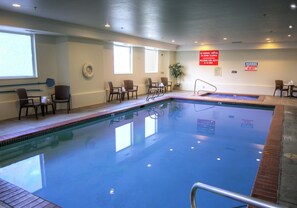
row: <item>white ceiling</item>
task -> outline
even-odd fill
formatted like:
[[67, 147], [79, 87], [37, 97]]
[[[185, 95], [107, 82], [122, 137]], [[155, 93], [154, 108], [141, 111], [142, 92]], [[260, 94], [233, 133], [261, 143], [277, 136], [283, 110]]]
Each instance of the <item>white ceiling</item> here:
[[[180, 46], [206, 44], [222, 44], [234, 42], [251, 43], [256, 43], [267, 42], [266, 39], [270, 38], [272, 42], [286, 43], [291, 42], [297, 43], [297, 10], [291, 10], [290, 5], [294, 0], [198, 0], [87, 0], [0, 0], [0, 9], [20, 13], [92, 27], [160, 41], [168, 43], [175, 39], [175, 44]], [[13, 3], [21, 4], [20, 8], [11, 7]], [[111, 24], [110, 28], [103, 27], [107, 23]], [[294, 27], [292, 29], [288, 28], [290, 24]], [[291, 37], [287, 37], [290, 33]], [[227, 40], [223, 40], [226, 36]]]

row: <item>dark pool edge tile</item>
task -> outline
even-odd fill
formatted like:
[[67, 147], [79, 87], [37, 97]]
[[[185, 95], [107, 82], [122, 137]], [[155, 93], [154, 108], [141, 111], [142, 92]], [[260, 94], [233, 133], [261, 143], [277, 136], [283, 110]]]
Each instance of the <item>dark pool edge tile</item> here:
[[[1, 199], [0, 198], [1, 204], [2, 204], [8, 207], [24, 206], [29, 207], [33, 207], [44, 208], [48, 206], [59, 208], [59, 206], [46, 200], [31, 193], [25, 190], [6, 181], [0, 178], [0, 185], [1, 193], [2, 198]], [[10, 190], [13, 189], [15, 194], [12, 195]], [[6, 200], [2, 200], [3, 197]]]
[[282, 133], [283, 129], [284, 109], [284, 105], [276, 105], [275, 108], [269, 131], [262, 155], [261, 163], [260, 164], [252, 191], [251, 195], [254, 197], [275, 203], [279, 202], [278, 201], [278, 196], [280, 177], [279, 179], [280, 173], [280, 164]]

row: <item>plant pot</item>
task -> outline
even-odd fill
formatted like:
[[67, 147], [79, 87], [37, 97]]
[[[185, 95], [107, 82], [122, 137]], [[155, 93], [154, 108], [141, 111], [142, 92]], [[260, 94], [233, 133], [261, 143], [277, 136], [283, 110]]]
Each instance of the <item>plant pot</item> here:
[[173, 90], [180, 90], [181, 86], [182, 85], [174, 85], [173, 88]]

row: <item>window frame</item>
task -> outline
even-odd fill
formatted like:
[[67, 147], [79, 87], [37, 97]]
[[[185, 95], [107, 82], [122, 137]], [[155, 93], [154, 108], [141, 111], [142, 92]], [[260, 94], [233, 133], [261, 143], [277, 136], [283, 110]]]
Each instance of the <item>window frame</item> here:
[[[132, 46], [128, 45], [118, 44], [114, 44], [113, 47], [113, 73], [117, 75], [126, 74], [133, 74], [133, 50]], [[115, 53], [115, 47], [117, 47], [128, 48], [129, 50], [129, 71], [122, 71], [116, 70], [116, 66], [115, 62], [116, 58]]]
[[[38, 78], [37, 62], [36, 55], [36, 48], [35, 35], [33, 34], [24, 33], [18, 32], [4, 31], [0, 30], [0, 33], [4, 33], [18, 35], [26, 36], [30, 37], [30, 43], [31, 47], [30, 48], [31, 54], [32, 74], [34, 75], [30, 76], [24, 76], [26, 75], [20, 76], [1, 76], [1, 73], [0, 76], [0, 80], [4, 80], [19, 79], [27, 79]], [[0, 68], [1, 70], [1, 65]]]
[[[159, 58], [159, 51], [157, 49], [153, 48], [145, 48], [145, 73], [150, 74], [154, 73], [158, 73], [159, 71], [159, 62], [158, 64]], [[154, 70], [150, 70], [148, 71], [146, 62], [149, 61], [146, 58], [146, 53], [147, 51], [151, 51], [155, 52], [154, 60], [155, 64], [154, 68], [155, 68]]]

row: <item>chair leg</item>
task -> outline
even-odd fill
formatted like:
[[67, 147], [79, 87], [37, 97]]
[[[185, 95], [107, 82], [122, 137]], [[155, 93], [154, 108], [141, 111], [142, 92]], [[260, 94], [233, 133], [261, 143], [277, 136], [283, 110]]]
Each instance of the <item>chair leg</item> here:
[[275, 96], [276, 90], [275, 88], [273, 95], [274, 96]]
[[28, 116], [28, 107], [26, 107], [26, 116]]
[[21, 120], [21, 112], [22, 108], [20, 106], [19, 111], [19, 120]]
[[55, 113], [55, 111], [54, 104], [51, 104], [52, 109], [53, 113], [54, 115]]
[[67, 112], [69, 115], [70, 107], [70, 102], [67, 102]]
[[122, 98], [122, 94], [120, 92], [118, 95], [117, 93], [118, 99], [120, 102], [121, 104]]
[[38, 107], [34, 107], [35, 115], [35, 116], [38, 121], [38, 117], [37, 113]]
[[136, 99], [138, 99], [137, 92], [136, 90]]
[[111, 94], [109, 94], [108, 102], [112, 101], [111, 100]]
[[282, 91], [280, 91], [280, 97], [282, 97]]

